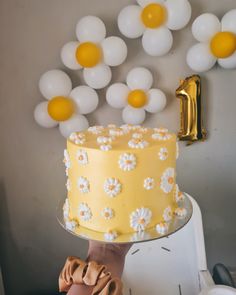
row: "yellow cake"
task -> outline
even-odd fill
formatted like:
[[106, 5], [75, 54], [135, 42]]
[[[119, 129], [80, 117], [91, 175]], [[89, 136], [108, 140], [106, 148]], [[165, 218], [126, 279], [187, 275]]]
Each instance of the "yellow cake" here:
[[66, 168], [68, 197], [64, 206], [64, 217], [67, 222], [68, 228], [72, 228], [77, 225], [99, 232], [103, 232], [108, 240], [114, 240], [118, 234], [122, 234], [143, 231], [152, 227], [160, 228], [161, 225], [168, 223], [171, 219], [177, 206], [176, 201], [181, 198], [175, 179], [175, 172], [177, 152], [176, 135], [163, 128], [145, 128], [140, 126], [124, 125], [117, 127], [113, 124], [106, 127], [94, 126], [84, 132], [72, 133], [67, 142], [67, 148], [64, 153], [64, 160]]

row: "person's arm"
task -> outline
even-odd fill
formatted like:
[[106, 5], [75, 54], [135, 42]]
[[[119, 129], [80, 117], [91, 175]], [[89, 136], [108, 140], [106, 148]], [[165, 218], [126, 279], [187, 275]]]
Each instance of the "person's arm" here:
[[[124, 266], [125, 261], [125, 257], [132, 244], [106, 244], [94, 241], [90, 241], [89, 244], [88, 254], [87, 261], [95, 261], [99, 264], [107, 265], [108, 271], [112, 273], [112, 277], [117, 277], [121, 278]], [[72, 285], [67, 295], [90, 295], [92, 292], [92, 287], [81, 285]]]

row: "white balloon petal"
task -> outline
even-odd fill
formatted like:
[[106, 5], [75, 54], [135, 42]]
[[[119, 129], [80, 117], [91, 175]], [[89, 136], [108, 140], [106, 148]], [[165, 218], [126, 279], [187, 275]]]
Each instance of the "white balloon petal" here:
[[153, 76], [151, 72], [147, 69], [143, 67], [136, 67], [138, 68], [133, 68], [133, 69], [129, 71], [126, 81], [128, 86], [131, 90], [140, 89], [144, 90], [146, 91], [150, 89], [153, 83]]
[[101, 19], [95, 16], [84, 16], [77, 24], [76, 29], [76, 33], [77, 37], [80, 42], [86, 42], [88, 41], [98, 43], [102, 41], [105, 38], [106, 34], [106, 29], [105, 25]]
[[71, 80], [68, 75], [64, 72], [60, 70], [50, 70], [42, 75], [39, 81], [39, 87], [40, 91], [45, 98], [49, 100], [50, 99], [56, 96], [68, 96], [72, 89], [72, 84]]
[[110, 105], [115, 108], [120, 108], [118, 109], [125, 107], [127, 104], [127, 100], [130, 89], [125, 84], [121, 83], [115, 83], [108, 88], [106, 94], [106, 99], [109, 105]]
[[70, 96], [75, 102], [76, 104], [78, 113], [83, 114], [88, 114], [92, 112], [97, 108], [99, 100], [98, 96], [95, 90], [90, 87], [86, 86], [78, 86], [71, 91]]
[[213, 14], [207, 13], [205, 13], [196, 18], [192, 25], [192, 33], [196, 40], [200, 41], [201, 42], [208, 42], [215, 34], [221, 30], [221, 24], [218, 18]]
[[191, 11], [191, 6], [188, 0], [166, 0], [165, 4], [167, 11], [168, 16], [167, 21], [167, 27], [172, 30], [177, 30], [181, 29], [187, 25], [190, 20], [192, 9]]
[[218, 60], [219, 65], [226, 69], [235, 69], [236, 67], [236, 51], [234, 54], [227, 58], [219, 59]]
[[215, 64], [216, 63], [216, 59], [210, 51], [209, 45], [204, 43], [199, 43], [190, 48], [187, 54], [187, 63], [191, 69], [198, 72], [202, 72], [207, 71], [212, 68]]
[[109, 37], [103, 40], [101, 44], [103, 51], [104, 63], [110, 66], [117, 66], [123, 63], [125, 60], [127, 56], [127, 48], [126, 44], [122, 39], [118, 37], [112, 36], [113, 37]]
[[143, 33], [145, 29], [140, 17], [142, 10], [141, 6], [135, 5], [129, 5], [131, 6], [127, 6], [121, 10], [118, 16], [118, 26], [121, 33], [125, 36], [129, 38], [136, 38], [140, 37]]
[[62, 135], [66, 138], [68, 138], [72, 132], [79, 132], [84, 130], [88, 128], [89, 126], [88, 120], [87, 120], [85, 116], [81, 115], [74, 115], [68, 120], [60, 123], [59, 125], [59, 129]]
[[166, 99], [166, 95], [159, 89], [150, 89], [148, 92], [148, 102], [146, 106], [145, 105], [145, 110], [151, 113], [155, 113], [160, 112], [165, 108], [167, 100]]
[[85, 68], [83, 72], [84, 79], [87, 84], [88, 85], [93, 88], [96, 89], [101, 89], [105, 87], [110, 83], [112, 76], [111, 70], [109, 66], [102, 64], [100, 64], [92, 68]]
[[155, 3], [162, 3], [160, 4], [164, 3], [164, 0], [137, 0], [137, 2], [140, 6], [144, 7], [150, 4]]
[[228, 31], [232, 32], [236, 34], [236, 9], [232, 9], [234, 10], [231, 10], [224, 15], [221, 22], [222, 26], [222, 31]]
[[161, 27], [157, 29], [147, 29], [144, 33], [142, 40], [143, 47], [146, 53], [152, 56], [162, 56], [168, 53], [172, 47], [173, 41], [172, 33], [170, 31], [167, 27]]
[[76, 55], [76, 51], [79, 45], [79, 42], [73, 41], [64, 45], [61, 51], [61, 59], [64, 65], [70, 69], [74, 70], [78, 70], [82, 68], [80, 64], [77, 62]]
[[123, 121], [127, 124], [131, 124], [135, 125], [143, 123], [143, 122], [145, 119], [146, 113], [145, 115], [145, 110], [141, 108], [134, 108], [130, 106], [126, 106], [123, 111], [122, 114]]
[[48, 108], [48, 102], [46, 101], [44, 102], [42, 102], [37, 105], [34, 111], [34, 118], [37, 123], [41, 126], [45, 128], [49, 128], [56, 127], [58, 124], [58, 122], [54, 120], [49, 116], [47, 108]]

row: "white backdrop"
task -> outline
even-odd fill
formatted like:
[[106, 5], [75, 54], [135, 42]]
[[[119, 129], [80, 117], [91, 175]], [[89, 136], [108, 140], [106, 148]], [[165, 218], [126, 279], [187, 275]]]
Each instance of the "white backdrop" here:
[[[75, 25], [80, 17], [91, 14], [101, 17], [107, 25], [108, 35], [119, 34], [116, 22], [116, 18], [121, 8], [135, 1], [133, 0], [49, 0], [45, 1], [27, 0], [1, 0], [0, 5], [0, 56], [1, 82], [0, 93], [1, 97], [0, 118], [1, 137], [0, 152], [1, 158], [0, 175], [1, 261], [3, 274], [6, 284], [7, 294], [52, 294], [56, 290], [58, 273], [67, 255], [85, 256], [87, 244], [63, 231], [56, 222], [55, 211], [57, 200], [66, 194], [64, 169], [62, 159], [65, 142], [57, 129], [46, 130], [38, 126], [33, 119], [34, 106], [43, 99], [38, 91], [38, 81], [42, 73], [53, 68], [65, 69], [60, 60], [60, 49], [66, 42], [75, 39]], [[236, 71], [227, 71], [215, 66], [210, 72], [202, 74], [202, 89], [204, 125], [208, 131], [208, 140], [203, 143], [197, 143], [189, 147], [181, 143], [181, 154], [178, 164], [178, 181], [182, 189], [192, 195], [198, 201], [203, 213], [208, 262], [211, 268], [218, 261], [230, 266], [236, 265], [235, 251], [236, 247], [235, 213], [236, 203], [236, 157], [235, 153], [236, 137], [236, 82]], [[113, 82], [124, 80], [128, 70], [135, 66], [147, 66], [155, 75], [154, 85], [166, 92], [168, 97], [168, 106], [162, 114], [149, 116], [145, 124], [149, 126], [164, 125], [176, 133], [179, 128], [179, 102], [175, 97], [174, 93], [179, 84], [178, 80], [194, 73], [186, 66], [185, 57], [187, 50], [195, 41], [192, 37], [189, 24], [185, 30], [174, 32], [174, 47], [167, 56], [159, 58], [149, 57], [142, 51], [141, 40], [130, 40], [126, 39], [129, 51], [127, 63], [113, 70]], [[193, 9], [192, 22], [195, 17], [204, 12], [212, 12], [221, 17], [229, 10], [236, 7], [235, 0], [190, 0]], [[121, 111], [113, 109], [106, 104], [103, 91], [99, 91], [100, 101], [98, 110], [93, 114], [88, 116], [91, 124], [121, 123]], [[65, 70], [73, 79], [74, 86], [83, 83], [81, 74]]]

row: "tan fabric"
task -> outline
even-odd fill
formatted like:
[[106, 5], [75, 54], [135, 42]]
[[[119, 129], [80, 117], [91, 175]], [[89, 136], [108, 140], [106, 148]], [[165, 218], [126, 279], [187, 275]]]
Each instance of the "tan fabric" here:
[[122, 284], [120, 278], [112, 278], [105, 265], [99, 265], [94, 261], [89, 262], [87, 263], [80, 259], [76, 257], [68, 257], [59, 277], [59, 288], [60, 292], [68, 292], [70, 288], [73, 284], [83, 284], [89, 286], [94, 286], [93, 290], [92, 295], [122, 295]]

